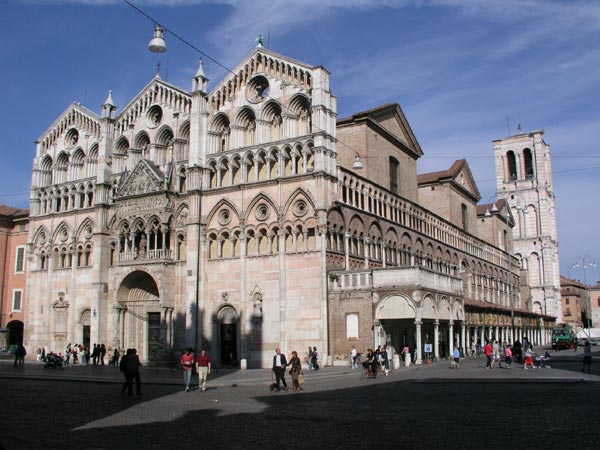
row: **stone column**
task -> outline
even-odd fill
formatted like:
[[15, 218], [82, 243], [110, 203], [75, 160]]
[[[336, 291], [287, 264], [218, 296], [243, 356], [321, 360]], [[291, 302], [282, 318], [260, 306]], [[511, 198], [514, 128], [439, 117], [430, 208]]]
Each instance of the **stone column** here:
[[435, 361], [439, 360], [439, 321], [436, 319], [434, 322], [434, 344], [433, 346], [434, 354], [433, 356]]
[[[467, 344], [470, 345], [471, 341], [471, 329], [469, 326], [465, 331], [464, 323], [463, 325], [463, 334], [466, 330], [466, 334], [465, 338]], [[465, 340], [464, 342], [463, 340], [463, 344], [465, 351], [467, 350], [467, 346], [464, 344]]]
[[415, 364], [419, 365], [422, 364], [422, 347], [421, 328], [422, 322], [419, 320], [415, 320], [415, 324], [416, 346], [416, 360]]
[[345, 233], [344, 236], [344, 240], [345, 266], [345, 270], [349, 270], [350, 269], [349, 264], [349, 255], [350, 251], [349, 247], [350, 243], [349, 241], [350, 237], [350, 233]]
[[223, 241], [222, 239], [218, 239], [217, 242], [217, 258], [222, 258], [222, 253]]
[[119, 321], [120, 323], [119, 336], [122, 348], [126, 350], [125, 339], [125, 323], [126, 309], [124, 308], [119, 308]]
[[167, 324], [168, 322], [169, 330], [169, 338], [168, 336], [170, 348], [173, 348], [174, 340], [173, 314], [174, 310], [174, 309], [170, 307], [169, 311], [168, 318]]
[[281, 348], [287, 348], [286, 320], [287, 304], [286, 280], [285, 247], [285, 233], [281, 228], [278, 232], [279, 244], [279, 312], [280, 338]]
[[453, 322], [451, 319], [449, 322], [449, 355], [451, 355], [454, 348], [454, 339]]
[[[245, 230], [242, 230], [240, 238], [241, 239], [239, 252], [240, 254], [234, 256], [239, 257], [240, 265], [240, 297], [242, 300], [241, 316], [238, 322], [240, 326], [240, 347], [239, 360], [246, 360], [246, 368], [249, 358], [248, 345], [252, 338], [250, 336], [252, 328], [252, 314], [251, 312], [253, 305], [249, 307], [247, 302], [249, 295], [246, 290], [247, 282], [247, 252]], [[269, 254], [270, 252], [270, 243], [269, 246]], [[232, 243], [232, 250], [233, 248], [233, 241]], [[269, 242], [271, 240], [267, 238]]]

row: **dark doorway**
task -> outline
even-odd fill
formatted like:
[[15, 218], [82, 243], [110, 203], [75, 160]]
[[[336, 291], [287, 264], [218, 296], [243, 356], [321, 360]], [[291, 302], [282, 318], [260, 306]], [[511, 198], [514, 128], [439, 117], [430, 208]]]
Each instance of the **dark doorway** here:
[[159, 312], [148, 312], [148, 362], [154, 362], [159, 359], [157, 354], [160, 344], [160, 335], [161, 331], [160, 314]]
[[24, 324], [20, 321], [15, 320], [8, 323], [6, 327], [7, 331], [7, 345], [10, 346], [24, 343], [23, 342], [23, 336]]
[[82, 345], [85, 347], [89, 349], [90, 347], [90, 338], [91, 334], [90, 329], [90, 325], [83, 325], [83, 336], [82, 341], [83, 339]]
[[237, 347], [236, 343], [237, 339], [237, 323], [225, 324], [220, 324], [220, 333], [221, 365], [226, 366], [233, 366], [237, 365]]

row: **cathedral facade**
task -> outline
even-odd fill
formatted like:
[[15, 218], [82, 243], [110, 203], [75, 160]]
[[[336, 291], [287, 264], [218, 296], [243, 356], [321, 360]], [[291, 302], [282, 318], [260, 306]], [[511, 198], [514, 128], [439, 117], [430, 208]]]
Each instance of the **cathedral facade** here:
[[518, 260], [511, 255], [512, 241], [506, 232], [515, 224], [512, 215], [482, 210], [479, 193], [466, 161], [458, 161], [446, 171], [416, 176], [416, 161], [423, 153], [400, 107], [394, 103], [338, 120], [327, 71], [263, 49], [260, 45], [234, 70], [210, 90], [201, 64], [188, 92], [155, 77], [118, 115], [110, 93], [99, 115], [75, 102], [38, 138], [31, 187], [28, 257], [26, 343], [60, 352], [69, 344], [105, 343], [109, 348], [135, 348], [147, 364], [162, 364], [183, 347], [205, 348], [219, 366], [269, 367], [274, 348], [289, 352], [316, 346], [328, 363], [345, 357], [353, 344], [360, 348], [385, 344], [397, 349], [409, 344], [418, 359], [447, 356], [455, 344], [467, 349], [472, 342], [494, 336], [507, 341], [531, 332], [533, 340], [544, 341], [553, 317], [527, 310], [521, 302]]

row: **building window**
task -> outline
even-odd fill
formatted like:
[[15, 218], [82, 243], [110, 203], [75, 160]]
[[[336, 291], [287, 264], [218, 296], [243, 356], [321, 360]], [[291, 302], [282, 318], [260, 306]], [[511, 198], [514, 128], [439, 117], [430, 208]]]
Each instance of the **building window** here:
[[525, 178], [530, 179], [534, 177], [534, 173], [533, 160], [531, 149], [527, 148], [523, 151], [524, 162], [525, 168]]
[[393, 157], [389, 157], [389, 167], [390, 185], [390, 189], [392, 193], [399, 194], [399, 161]]
[[462, 227], [464, 231], [468, 231], [468, 227], [467, 224], [468, 224], [467, 217], [467, 205], [463, 204], [461, 204], [461, 208], [462, 218], [461, 216], [462, 222]]
[[13, 298], [12, 311], [21, 311], [21, 307], [22, 307], [21, 303], [22, 299], [22, 290], [13, 290]]
[[569, 305], [569, 298], [566, 298], [565, 300], [565, 304], [568, 305]]
[[359, 332], [359, 318], [357, 313], [351, 313], [346, 315], [346, 335], [347, 339], [358, 339], [359, 335], [358, 330]]
[[517, 178], [516, 163], [516, 159], [515, 155], [513, 151], [509, 151], [506, 155], [507, 156], [508, 172], [508, 179], [511, 180], [516, 180]]
[[25, 247], [23, 246], [16, 248], [16, 253], [15, 272], [18, 273], [23, 273], [24, 271], [24, 267]]

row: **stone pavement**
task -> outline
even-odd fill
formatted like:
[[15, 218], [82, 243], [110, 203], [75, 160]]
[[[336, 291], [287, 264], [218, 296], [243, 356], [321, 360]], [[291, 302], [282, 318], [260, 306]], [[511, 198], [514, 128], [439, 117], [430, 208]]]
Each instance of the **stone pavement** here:
[[[600, 381], [600, 347], [593, 347], [592, 374], [581, 373], [582, 349], [557, 352], [550, 351], [551, 359], [551, 368], [543, 368], [523, 370], [523, 364], [514, 364], [511, 369], [500, 369], [484, 370], [485, 358], [469, 359], [462, 359], [459, 369], [451, 368], [450, 360], [442, 360], [418, 366], [404, 367], [395, 370], [387, 377], [379, 376], [377, 381], [381, 379], [390, 381], [411, 380], [427, 382], [463, 382], [468, 381], [519, 382], [536, 381], [557, 382]], [[28, 360], [24, 367], [13, 367], [11, 360], [1, 360], [0, 365], [0, 378], [8, 378], [79, 381], [110, 383], [123, 383], [123, 377], [118, 368], [113, 366], [71, 365], [61, 369], [44, 368], [43, 364]], [[209, 385], [215, 387], [269, 385], [272, 381], [272, 372], [268, 369], [250, 369], [246, 370], [224, 369], [213, 369], [209, 379]], [[183, 385], [182, 376], [180, 371], [159, 367], [142, 367], [141, 376], [143, 384]], [[326, 366], [317, 371], [304, 370], [306, 382], [315, 382], [319, 380], [360, 378], [359, 369], [353, 370], [348, 366]], [[193, 380], [198, 380], [194, 375]]]

